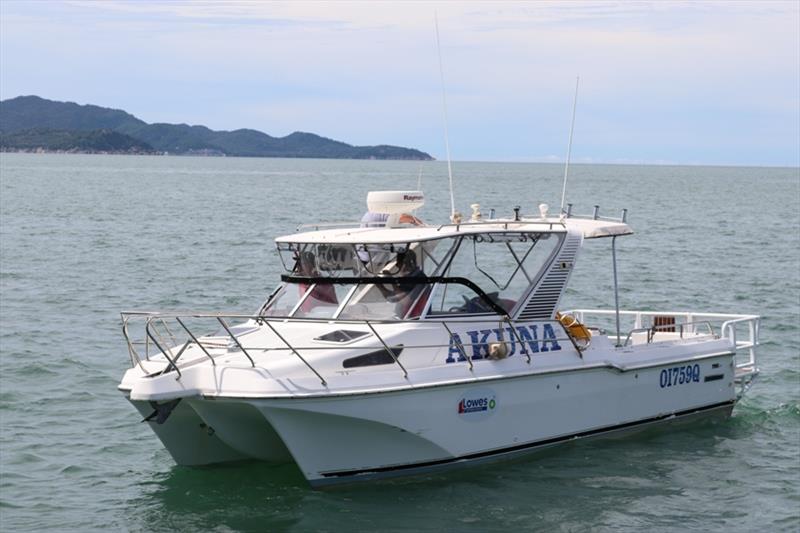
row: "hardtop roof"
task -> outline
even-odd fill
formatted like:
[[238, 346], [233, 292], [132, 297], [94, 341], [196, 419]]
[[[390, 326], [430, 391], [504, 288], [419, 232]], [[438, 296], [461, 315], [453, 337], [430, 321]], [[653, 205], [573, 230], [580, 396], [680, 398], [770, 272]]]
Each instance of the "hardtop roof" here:
[[276, 243], [314, 243], [337, 244], [381, 244], [417, 242], [474, 234], [519, 232], [530, 233], [564, 233], [570, 230], [582, 232], [584, 239], [619, 236], [633, 234], [632, 230], [626, 223], [614, 220], [575, 218], [551, 218], [512, 220], [491, 220], [480, 222], [467, 222], [460, 224], [409, 226], [391, 228], [379, 227], [342, 227], [301, 232], [276, 238]]

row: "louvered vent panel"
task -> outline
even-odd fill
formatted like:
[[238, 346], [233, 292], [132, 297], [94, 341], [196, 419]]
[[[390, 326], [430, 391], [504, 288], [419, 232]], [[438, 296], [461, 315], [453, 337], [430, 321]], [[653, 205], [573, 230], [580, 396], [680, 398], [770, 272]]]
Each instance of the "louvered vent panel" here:
[[[582, 239], [580, 234], [576, 235], [568, 235], [557, 257], [531, 294], [527, 303], [518, 316], [518, 320], [549, 319], [553, 316], [565, 286], [573, 267], [576, 256], [581, 244]], [[564, 263], [568, 264], [568, 268], [561, 268]]]

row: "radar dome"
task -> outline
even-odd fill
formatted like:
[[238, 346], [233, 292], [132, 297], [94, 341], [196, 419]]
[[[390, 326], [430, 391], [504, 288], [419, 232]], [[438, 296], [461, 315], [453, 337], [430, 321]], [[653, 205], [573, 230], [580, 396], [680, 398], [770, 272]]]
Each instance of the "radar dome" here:
[[395, 214], [407, 213], [420, 208], [424, 205], [424, 195], [422, 191], [370, 191], [367, 196], [367, 204], [369, 211], [376, 213]]

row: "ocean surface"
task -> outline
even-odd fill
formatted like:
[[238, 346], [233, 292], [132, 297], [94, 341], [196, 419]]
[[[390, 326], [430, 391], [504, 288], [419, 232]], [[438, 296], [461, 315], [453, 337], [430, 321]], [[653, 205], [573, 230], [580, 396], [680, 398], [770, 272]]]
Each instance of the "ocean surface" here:
[[[762, 314], [761, 377], [727, 421], [703, 422], [616, 439], [576, 442], [521, 460], [422, 477], [323, 491], [311, 491], [295, 466], [271, 467], [257, 462], [199, 468], [179, 467], [115, 387], [130, 362], [120, 329], [120, 310], [172, 308], [253, 313], [278, 282], [280, 263], [271, 240], [305, 222], [354, 220], [363, 215], [367, 190], [416, 188], [419, 179], [428, 199], [419, 216], [428, 221], [444, 222], [450, 210], [445, 163], [123, 156], [1, 154], [0, 167], [0, 530], [5, 531], [594, 531], [800, 531], [800, 170], [761, 168], [573, 165], [567, 194], [575, 212], [588, 214], [597, 203], [602, 214], [617, 215], [625, 207], [636, 235], [618, 241], [622, 309], [689, 310]], [[466, 214], [473, 202], [509, 215], [516, 204], [531, 214], [542, 201], [558, 210], [563, 169], [556, 164], [454, 163], [456, 206]], [[613, 307], [610, 242], [589, 242], [580, 257], [564, 307]]]

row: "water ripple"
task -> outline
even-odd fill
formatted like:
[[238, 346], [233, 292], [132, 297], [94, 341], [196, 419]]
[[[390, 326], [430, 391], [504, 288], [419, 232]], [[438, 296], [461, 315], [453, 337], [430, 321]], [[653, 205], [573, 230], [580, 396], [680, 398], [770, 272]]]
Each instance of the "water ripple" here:
[[[251, 312], [275, 285], [282, 268], [270, 242], [274, 236], [291, 233], [311, 215], [338, 221], [361, 217], [366, 191], [415, 185], [420, 166], [415, 162], [300, 161], [294, 160], [5, 155], [0, 160], [0, 353], [0, 520], [3, 530], [266, 531], [681, 531], [800, 531], [800, 357], [796, 345], [800, 315], [800, 235], [790, 230], [764, 234], [763, 212], [793, 228], [800, 228], [800, 206], [786, 199], [800, 198], [800, 178], [796, 170], [681, 167], [575, 166], [570, 199], [578, 212], [589, 212], [595, 203], [607, 208], [628, 207], [636, 236], [619, 241], [621, 303], [625, 308], [669, 308], [762, 313], [761, 377], [728, 420], [699, 422], [671, 431], [648, 431], [621, 439], [573, 443], [517, 461], [322, 492], [310, 491], [297, 467], [244, 463], [212, 468], [179, 468], [115, 387], [129, 363], [117, 313], [123, 308], [196, 308]], [[458, 163], [458, 198], [510, 213], [516, 203], [532, 206], [560, 196], [560, 166]], [[613, 288], [607, 246], [590, 242], [582, 252], [564, 303], [564, 307], [609, 307]], [[444, 220], [447, 205], [446, 168], [437, 162], [425, 165], [426, 205], [419, 214], [428, 221]], [[207, 194], [222, 189], [249, 191], [247, 195]], [[165, 208], [181, 204], [180, 217]]]

